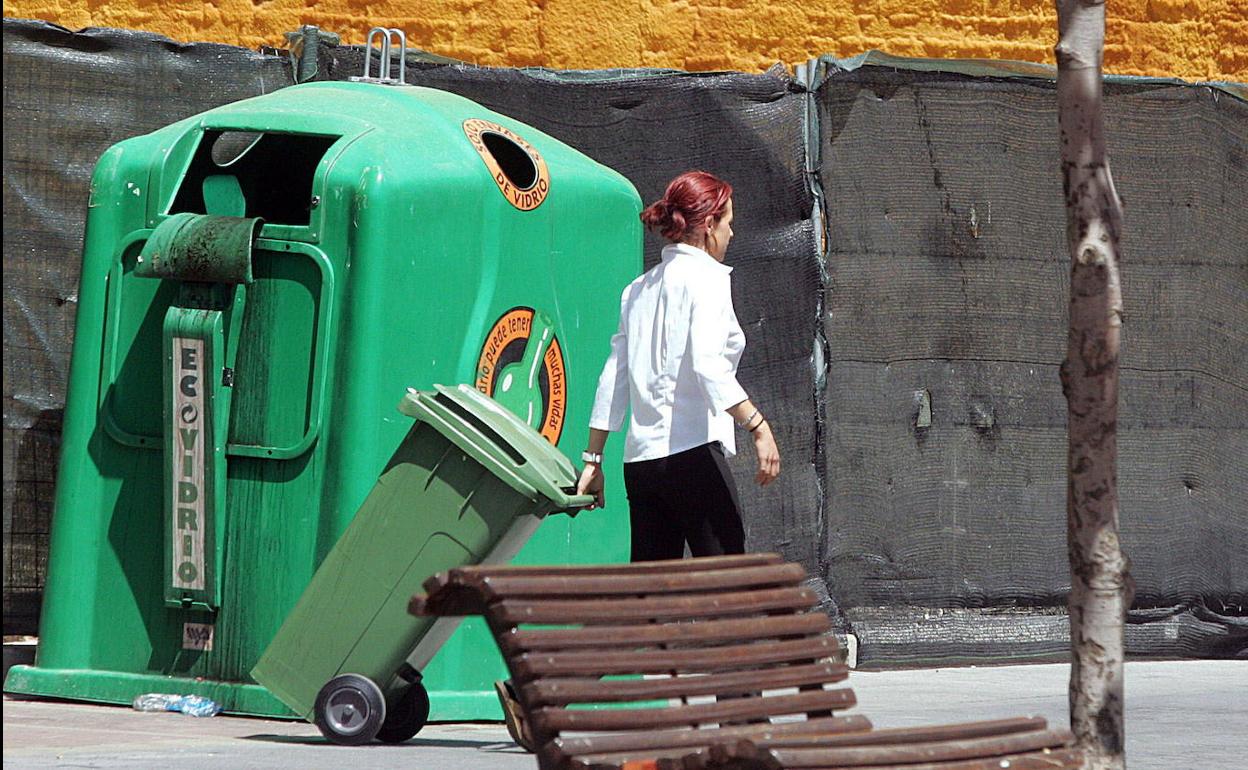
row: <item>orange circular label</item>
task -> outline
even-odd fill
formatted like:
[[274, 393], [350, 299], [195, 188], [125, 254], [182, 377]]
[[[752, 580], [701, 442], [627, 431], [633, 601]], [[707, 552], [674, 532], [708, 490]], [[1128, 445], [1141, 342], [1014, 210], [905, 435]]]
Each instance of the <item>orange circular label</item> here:
[[[487, 334], [478, 360], [475, 386], [477, 390], [494, 398], [524, 419], [552, 444], [557, 444], [564, 426], [567, 402], [567, 385], [565, 360], [558, 340], [549, 324], [543, 324], [538, 339], [533, 339], [535, 310], [528, 307], [516, 307], [509, 310], [498, 319]], [[546, 345], [540, 364], [535, 372], [522, 370], [516, 373], [523, 377], [530, 374], [526, 381], [502, 383], [500, 376], [509, 366], [518, 365], [531, 356], [530, 345]]]
[[[546, 199], [550, 185], [550, 175], [546, 162], [536, 149], [516, 133], [499, 124], [475, 118], [463, 121], [463, 130], [472, 145], [483, 159], [501, 193], [517, 210], [528, 211], [535, 209]], [[485, 142], [488, 134], [493, 134], [511, 142], [528, 157], [533, 166], [531, 183], [527, 178], [522, 181], [528, 185], [522, 188], [503, 170], [498, 159]]]

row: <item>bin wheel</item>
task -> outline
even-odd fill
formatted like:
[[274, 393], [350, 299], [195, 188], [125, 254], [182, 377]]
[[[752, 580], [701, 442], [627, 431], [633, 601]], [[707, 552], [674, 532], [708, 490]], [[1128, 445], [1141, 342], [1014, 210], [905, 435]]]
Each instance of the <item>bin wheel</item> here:
[[324, 736], [335, 744], [354, 746], [368, 743], [376, 737], [386, 718], [386, 704], [382, 691], [370, 678], [354, 674], [336, 676], [319, 690], [314, 706], [314, 722]]
[[402, 743], [416, 735], [427, 723], [430, 710], [430, 700], [426, 689], [422, 683], [418, 681], [410, 686], [392, 705], [382, 726], [376, 736], [378, 740], [388, 743]]

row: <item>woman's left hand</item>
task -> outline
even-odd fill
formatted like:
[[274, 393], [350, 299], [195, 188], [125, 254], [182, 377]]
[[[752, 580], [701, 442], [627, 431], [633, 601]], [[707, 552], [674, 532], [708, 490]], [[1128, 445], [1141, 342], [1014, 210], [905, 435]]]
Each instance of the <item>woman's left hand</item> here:
[[779, 452], [769, 425], [764, 421], [753, 433], [754, 445], [758, 462], [758, 470], [756, 474], [756, 482], [761, 486], [766, 486], [776, 479], [780, 472], [780, 459]]
[[577, 486], [577, 495], [593, 494], [596, 500], [585, 509], [591, 510], [605, 506], [604, 483], [605, 479], [600, 465], [593, 463], [587, 463], [580, 474]]

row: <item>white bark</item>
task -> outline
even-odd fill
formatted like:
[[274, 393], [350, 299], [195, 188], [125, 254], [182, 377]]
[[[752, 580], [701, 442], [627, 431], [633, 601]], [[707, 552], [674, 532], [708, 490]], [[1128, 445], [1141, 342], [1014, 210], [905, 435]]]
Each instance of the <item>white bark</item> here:
[[1119, 339], [1122, 316], [1118, 250], [1122, 211], [1107, 161], [1101, 112], [1105, 8], [1103, 0], [1056, 0], [1059, 22], [1057, 89], [1068, 242], [1072, 260], [1068, 352], [1060, 374], [1068, 404], [1068, 468], [1067, 531], [1072, 583], [1069, 601], [1072, 654], [1070, 689], [1071, 726], [1092, 770], [1123, 770], [1125, 766], [1123, 711], [1124, 622], [1133, 594], [1128, 562], [1121, 550], [1118, 532], [1117, 458], [1116, 435]]

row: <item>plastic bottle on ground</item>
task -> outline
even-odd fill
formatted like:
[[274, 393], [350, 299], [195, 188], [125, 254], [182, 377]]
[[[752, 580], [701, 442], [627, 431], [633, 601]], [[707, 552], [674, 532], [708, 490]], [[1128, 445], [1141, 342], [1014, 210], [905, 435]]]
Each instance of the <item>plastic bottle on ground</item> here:
[[136, 697], [132, 704], [133, 708], [140, 711], [175, 711], [197, 717], [209, 717], [214, 716], [220, 712], [221, 708], [215, 701], [201, 696], [154, 693], [148, 693]]
[[171, 710], [170, 708], [181, 696], [172, 694], [152, 693], [136, 696], [132, 704], [135, 710], [147, 712], [166, 711]]

